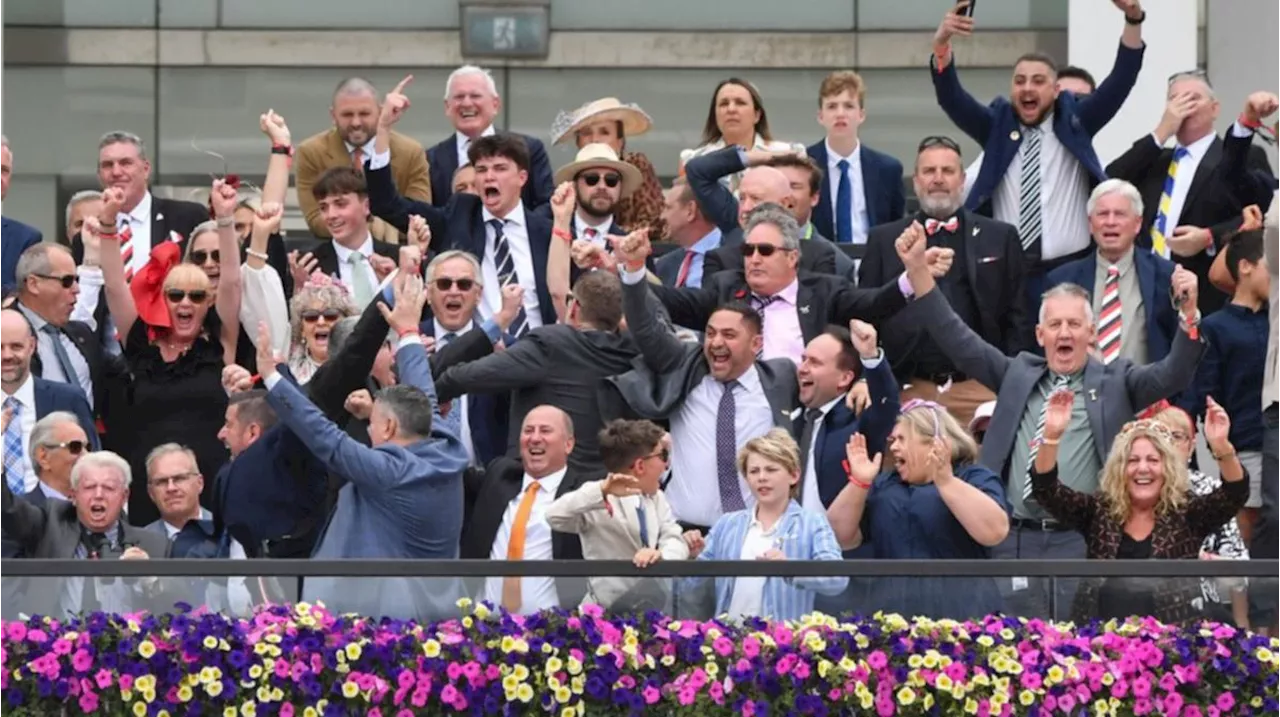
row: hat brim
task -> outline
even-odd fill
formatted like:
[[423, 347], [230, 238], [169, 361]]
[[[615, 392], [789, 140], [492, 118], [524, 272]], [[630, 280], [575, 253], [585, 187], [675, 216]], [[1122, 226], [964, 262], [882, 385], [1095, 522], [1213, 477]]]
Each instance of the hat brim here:
[[609, 107], [586, 114], [579, 118], [559, 136], [553, 139], [553, 145], [561, 144], [570, 139], [575, 137], [578, 130], [590, 124], [603, 121], [614, 121], [621, 122], [624, 137], [638, 136], [647, 132], [652, 127], [652, 119], [644, 112], [636, 108], [626, 107]]
[[555, 173], [554, 182], [557, 186], [565, 181], [574, 181], [577, 174], [586, 169], [594, 167], [605, 167], [617, 170], [622, 177], [621, 192], [620, 198], [624, 198], [635, 192], [643, 184], [643, 177], [640, 171], [632, 164], [622, 161], [599, 159], [574, 162], [562, 167]]

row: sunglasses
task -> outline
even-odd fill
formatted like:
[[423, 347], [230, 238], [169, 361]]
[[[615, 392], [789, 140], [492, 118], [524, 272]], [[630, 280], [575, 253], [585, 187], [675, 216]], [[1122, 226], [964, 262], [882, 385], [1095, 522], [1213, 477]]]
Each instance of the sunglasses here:
[[85, 441], [74, 440], [58, 443], [49, 443], [41, 444], [47, 449], [53, 450], [56, 449], [65, 449], [70, 453], [74, 455], [79, 455], [87, 449], [88, 445]]
[[220, 251], [216, 249], [210, 251], [200, 250], [194, 250], [190, 252], [190, 258], [192, 263], [199, 265], [203, 265], [210, 258], [216, 263], [220, 262]]
[[69, 289], [80, 281], [77, 274], [68, 274], [60, 276], [41, 274], [34, 274], [39, 278], [55, 281], [61, 284], [62, 288]]
[[659, 451], [645, 456], [644, 457], [645, 460], [653, 458], [659, 458], [662, 462], [667, 463], [669, 462], [670, 452], [668, 448], [664, 448]]
[[961, 150], [958, 144], [949, 137], [937, 135], [933, 135], [923, 138], [918, 146], [918, 153], [936, 147], [943, 147], [952, 150], [959, 154]]
[[468, 292], [475, 286], [475, 280], [468, 278], [463, 278], [455, 279], [447, 277], [436, 278], [435, 283], [436, 288], [440, 291], [449, 291], [456, 285], [459, 291]]
[[322, 316], [327, 322], [332, 323], [341, 319], [342, 315], [340, 311], [336, 309], [326, 309], [322, 311], [314, 310], [305, 310], [300, 313], [301, 319], [307, 323], [316, 323]]
[[580, 179], [589, 187], [593, 187], [600, 183], [602, 177], [606, 186], [610, 188], [615, 188], [621, 183], [621, 176], [616, 173], [609, 173], [605, 174], [595, 173], [585, 173], [580, 175]]
[[764, 243], [744, 243], [740, 246], [743, 257], [751, 257], [758, 252], [763, 257], [769, 257], [778, 251], [790, 251], [772, 244]]
[[199, 304], [204, 302], [209, 297], [209, 292], [204, 290], [196, 290], [186, 291], [179, 289], [170, 289], [165, 291], [165, 295], [168, 301], [175, 304], [182, 302], [184, 298], [189, 298], [194, 303]]

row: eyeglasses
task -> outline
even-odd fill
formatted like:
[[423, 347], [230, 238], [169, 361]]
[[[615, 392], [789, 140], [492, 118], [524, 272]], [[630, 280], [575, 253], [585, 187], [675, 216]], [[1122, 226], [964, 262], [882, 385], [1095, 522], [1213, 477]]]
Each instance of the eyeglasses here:
[[73, 273], [59, 276], [44, 274], [33, 274], [39, 278], [55, 281], [61, 284], [62, 288], [69, 289], [79, 282], [79, 276]]
[[85, 441], [74, 440], [57, 443], [50, 443], [40, 444], [47, 449], [53, 450], [60, 449], [65, 449], [70, 453], [74, 455], [78, 455], [85, 451], [88, 445]]
[[165, 291], [165, 295], [168, 301], [175, 304], [182, 302], [184, 298], [189, 298], [194, 303], [199, 304], [204, 302], [208, 297], [208, 291], [202, 290], [196, 290], [186, 291], [179, 289], [170, 289]]
[[163, 488], [167, 487], [171, 484], [176, 487], [181, 486], [197, 476], [197, 474], [189, 472], [170, 476], [164, 476], [148, 479], [148, 486], [155, 488]]
[[663, 448], [655, 453], [649, 454], [643, 457], [644, 461], [653, 458], [660, 458], [661, 462], [667, 463], [669, 462], [670, 452], [668, 448]]
[[596, 186], [602, 179], [607, 187], [614, 188], [620, 184], [621, 180], [621, 176], [616, 173], [608, 173], [604, 174], [596, 173], [584, 173], [579, 177], [587, 186], [592, 187]]
[[342, 318], [342, 314], [339, 310], [330, 308], [322, 311], [314, 310], [305, 310], [300, 313], [301, 319], [307, 323], [314, 323], [323, 317], [327, 322], [331, 323], [336, 322]]
[[961, 150], [958, 144], [949, 137], [936, 135], [926, 137], [919, 142], [917, 153], [936, 147], [943, 147], [954, 151], [960, 155]]
[[456, 285], [459, 291], [466, 292], [471, 290], [475, 285], [475, 280], [468, 278], [463, 278], [455, 279], [448, 277], [436, 278], [435, 283], [436, 288], [440, 291], [449, 291]]
[[769, 257], [778, 251], [791, 251], [789, 250], [772, 244], [764, 243], [744, 243], [740, 246], [743, 257], [750, 257], [754, 255], [758, 252], [762, 257]]
[[210, 258], [216, 263], [220, 262], [220, 251], [216, 249], [210, 251], [200, 250], [192, 250], [190, 253], [191, 262], [197, 265], [203, 265]]
[[1192, 435], [1179, 431], [1172, 431], [1170, 434], [1174, 442], [1181, 443], [1189, 442], [1193, 437]]

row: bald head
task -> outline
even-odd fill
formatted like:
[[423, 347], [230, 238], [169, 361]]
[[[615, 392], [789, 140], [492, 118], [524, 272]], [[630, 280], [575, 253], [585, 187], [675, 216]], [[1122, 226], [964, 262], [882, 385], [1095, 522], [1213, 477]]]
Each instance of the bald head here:
[[11, 336], [16, 339], [29, 338], [33, 337], [30, 324], [22, 314], [17, 309], [5, 309], [0, 312], [0, 334], [7, 338]]
[[363, 147], [374, 136], [379, 110], [377, 91], [368, 80], [358, 77], [351, 77], [339, 83], [335, 91], [330, 112], [336, 129], [346, 143], [356, 147]]
[[739, 225], [745, 229], [747, 217], [756, 206], [765, 203], [775, 203], [791, 211], [795, 209], [788, 178], [782, 171], [774, 167], [761, 166], [751, 168], [745, 172], [740, 182], [738, 191], [739, 209]]
[[0, 385], [6, 393], [13, 394], [26, 380], [30, 371], [30, 362], [35, 350], [36, 344], [30, 325], [22, 314], [13, 309], [0, 310]]
[[525, 472], [534, 478], [540, 479], [564, 469], [575, 444], [572, 420], [562, 409], [548, 405], [542, 405], [528, 411], [522, 424], [520, 440], [521, 459]]
[[543, 424], [559, 423], [563, 428], [565, 435], [571, 438], [574, 436], [574, 427], [571, 417], [563, 410], [555, 406], [545, 404], [536, 407], [526, 414], [523, 426]]

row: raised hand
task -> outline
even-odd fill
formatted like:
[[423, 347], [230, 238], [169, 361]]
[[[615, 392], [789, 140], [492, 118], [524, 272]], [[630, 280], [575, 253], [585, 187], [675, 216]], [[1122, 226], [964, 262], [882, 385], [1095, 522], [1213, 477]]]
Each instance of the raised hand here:
[[402, 277], [403, 281], [399, 282], [394, 291], [395, 305], [394, 311], [380, 301], [378, 307], [392, 329], [398, 334], [404, 334], [416, 331], [421, 320], [422, 310], [427, 298], [422, 278], [415, 274]]
[[572, 259], [575, 265], [584, 270], [604, 268], [610, 263], [607, 253], [603, 247], [587, 240], [573, 240], [570, 250]]
[[1059, 440], [1064, 433], [1070, 423], [1075, 397], [1074, 392], [1068, 389], [1061, 389], [1048, 396], [1045, 412], [1045, 423], [1042, 436], [1045, 440], [1054, 441]]
[[300, 257], [297, 249], [289, 252], [287, 256], [290, 272], [294, 282], [295, 290], [300, 290], [306, 284], [312, 273], [318, 270], [318, 260], [309, 252]]
[[1206, 409], [1204, 421], [1204, 430], [1206, 443], [1214, 455], [1223, 455], [1232, 451], [1232, 447], [1229, 438], [1229, 433], [1231, 424], [1229, 416], [1225, 409], [1209, 396], [1206, 400]]
[[417, 246], [411, 245], [404, 245], [399, 248], [399, 256], [398, 267], [401, 272], [412, 274], [420, 274], [422, 265], [422, 255], [421, 251]]
[[264, 202], [255, 213], [253, 222], [254, 232], [260, 232], [267, 236], [278, 233], [283, 215], [283, 206], [276, 202]]
[[379, 126], [389, 128], [396, 124], [411, 105], [411, 101], [404, 93], [408, 86], [413, 80], [413, 75], [408, 75], [397, 84], [385, 97], [379, 118]]
[[865, 409], [869, 407], [870, 403], [870, 397], [868, 385], [866, 381], [855, 381], [846, 396], [846, 404], [849, 409], [853, 411], [855, 416], [860, 416]]
[[417, 215], [411, 215], [409, 219], [408, 234], [408, 243], [413, 246], [417, 246], [423, 257], [427, 255], [429, 247], [432, 237], [430, 228], [425, 218]]
[[1246, 120], [1257, 123], [1275, 113], [1280, 107], [1280, 99], [1273, 93], [1262, 91], [1258, 91], [1250, 94], [1246, 100], [1243, 112]]
[[493, 318], [501, 330], [505, 332], [518, 316], [520, 308], [523, 306], [524, 290], [518, 283], [513, 283], [501, 288], [501, 307]]
[[918, 221], [914, 221], [906, 227], [895, 242], [895, 249], [905, 268], [909, 271], [927, 266], [926, 247], [927, 243], [925, 230]]
[[211, 189], [210, 202], [216, 218], [221, 219], [233, 217], [238, 203], [238, 195], [237, 190], [222, 179], [214, 179]]
[[108, 187], [102, 191], [102, 205], [98, 217], [102, 228], [110, 227], [112, 232], [117, 225], [117, 216], [122, 209], [125, 199], [125, 193], [122, 187]]
[[853, 318], [849, 324], [849, 328], [853, 344], [861, 357], [865, 359], [873, 359], [879, 355], [876, 328], [870, 324]]
[[374, 272], [375, 276], [379, 282], [383, 281], [391, 272], [395, 270], [397, 265], [396, 260], [377, 254], [373, 254], [367, 259]]
[[629, 269], [637, 269], [643, 266], [646, 259], [652, 251], [647, 228], [634, 231], [619, 240], [614, 241], [614, 252], [618, 258], [627, 264]]
[[90, 266], [99, 266], [101, 253], [101, 225], [97, 217], [89, 215], [85, 217], [80, 234], [84, 250], [83, 264]]
[[1183, 93], [1169, 98], [1166, 104], [1165, 109], [1156, 131], [1157, 137], [1166, 139], [1176, 133], [1180, 127], [1184, 119], [1198, 108], [1199, 102], [1195, 95], [1188, 93]]
[[636, 495], [640, 495], [639, 481], [634, 477], [626, 474], [616, 473], [610, 473], [603, 482], [601, 488], [602, 493], [607, 496], [613, 496], [619, 498]]
[[1143, 11], [1139, 0], [1112, 0], [1113, 4], [1118, 8], [1125, 13], [1126, 16], [1135, 20], [1139, 19], [1142, 15]]
[[260, 321], [257, 331], [256, 354], [256, 364], [261, 375], [265, 378], [276, 372], [276, 366], [282, 361], [274, 355], [270, 329], [267, 321]]
[[1198, 279], [1197, 275], [1179, 264], [1175, 264], [1171, 280], [1171, 292], [1181, 311], [1187, 319], [1194, 319], [1197, 310], [1198, 292]]
[[974, 26], [974, 18], [959, 13], [969, 7], [970, 3], [965, 1], [958, 3], [947, 11], [934, 35], [934, 47], [948, 46], [953, 36], [971, 36]]
[[373, 404], [373, 399], [370, 393], [367, 389], [358, 389], [347, 396], [344, 402], [344, 409], [355, 418], [362, 420], [367, 420], [371, 415]]
[[872, 483], [881, 470], [882, 454], [878, 453], [873, 457], [869, 457], [865, 437], [860, 433], [854, 433], [850, 438], [846, 446], [846, 453], [847, 469], [851, 479], [855, 479], [860, 483], [868, 484]]
[[576, 190], [572, 181], [564, 181], [556, 188], [550, 201], [554, 218], [556, 225], [566, 229], [569, 224], [576, 208]]
[[229, 396], [238, 393], [246, 392], [252, 389], [253, 383], [252, 377], [247, 369], [237, 364], [232, 364], [224, 367], [221, 378], [222, 386], [224, 390]]
[[931, 275], [936, 278], [942, 278], [948, 273], [953, 264], [955, 253], [953, 249], [940, 247], [930, 247], [925, 250], [925, 261], [929, 268]]
[[274, 109], [270, 109], [260, 116], [260, 128], [269, 138], [274, 146], [291, 146], [291, 133], [283, 117], [276, 113]]

